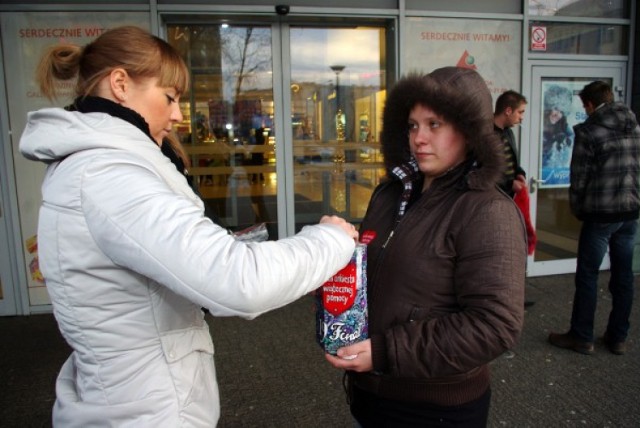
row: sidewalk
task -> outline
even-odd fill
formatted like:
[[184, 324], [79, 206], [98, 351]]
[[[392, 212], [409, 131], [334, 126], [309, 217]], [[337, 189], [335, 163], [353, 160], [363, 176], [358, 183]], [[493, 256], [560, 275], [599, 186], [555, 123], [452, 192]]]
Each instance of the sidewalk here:
[[[493, 393], [489, 427], [640, 427], [640, 305], [636, 296], [627, 355], [615, 356], [597, 343], [595, 355], [587, 356], [553, 347], [545, 341], [550, 330], [563, 332], [568, 329], [573, 291], [573, 274], [528, 278], [527, 299], [537, 302], [526, 313], [523, 336], [517, 348], [493, 361]], [[353, 427], [341, 383], [342, 375], [326, 363], [314, 340], [313, 302], [306, 297], [290, 305], [251, 321], [234, 318], [208, 318], [216, 350], [216, 364], [220, 386], [222, 413], [219, 428], [242, 427]], [[5, 343], [0, 354], [0, 385], [4, 386], [0, 399], [0, 427], [50, 427], [50, 414], [54, 398], [55, 375], [70, 351], [59, 336], [52, 315], [35, 315], [28, 317], [0, 317], [0, 335]], [[600, 280], [600, 297], [596, 321], [596, 335], [602, 335], [611, 302], [606, 287], [610, 273], [602, 272]], [[640, 291], [639, 276], [636, 280], [637, 295]]]

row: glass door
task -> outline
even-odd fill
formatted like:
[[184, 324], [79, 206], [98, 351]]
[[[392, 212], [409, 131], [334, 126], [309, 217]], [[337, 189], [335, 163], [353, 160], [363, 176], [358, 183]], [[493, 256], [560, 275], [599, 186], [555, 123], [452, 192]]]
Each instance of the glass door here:
[[212, 17], [211, 23], [167, 24], [167, 40], [181, 52], [191, 71], [191, 89], [180, 100], [185, 120], [175, 128], [176, 135], [191, 163], [189, 172], [214, 221], [234, 231], [265, 222], [271, 239], [297, 232], [305, 225], [317, 223], [323, 214], [338, 214], [357, 224], [364, 215], [371, 193], [384, 173], [378, 138], [389, 73], [388, 36], [389, 20], [335, 21], [330, 25], [316, 17], [302, 20], [269, 22], [261, 18], [241, 17], [226, 19]]
[[276, 132], [274, 120], [274, 87], [272, 55], [272, 29], [269, 24], [247, 25], [220, 21], [212, 24], [180, 25], [167, 25], [167, 40], [181, 52], [191, 70], [191, 90], [180, 99], [184, 121], [175, 128], [176, 134], [190, 161], [189, 172], [207, 208], [207, 213], [214, 221], [235, 232], [258, 223], [266, 223], [271, 238], [278, 237], [276, 199], [277, 180], [275, 150]]
[[[534, 276], [575, 272], [577, 245], [581, 223], [571, 214], [568, 195], [570, 162], [573, 145], [573, 126], [584, 121], [587, 117], [578, 94], [585, 85], [595, 80], [603, 80], [611, 84], [618, 100], [623, 100], [624, 93], [622, 85], [624, 73], [624, 64], [614, 65], [607, 67], [583, 67], [574, 65], [568, 66], [534, 66], [532, 70], [532, 89], [530, 103], [531, 128], [529, 130], [529, 166], [528, 173], [531, 202], [532, 218], [535, 224], [538, 240], [534, 255], [529, 261], [528, 274]], [[608, 268], [608, 258], [605, 258], [602, 268]]]
[[384, 174], [379, 137], [383, 105], [385, 100], [388, 74], [387, 65], [387, 28], [380, 24], [337, 26], [291, 26], [289, 33], [290, 65], [290, 112], [293, 146], [293, 172], [296, 231], [306, 224], [317, 222], [322, 214], [337, 214], [357, 224], [364, 216], [371, 193]]

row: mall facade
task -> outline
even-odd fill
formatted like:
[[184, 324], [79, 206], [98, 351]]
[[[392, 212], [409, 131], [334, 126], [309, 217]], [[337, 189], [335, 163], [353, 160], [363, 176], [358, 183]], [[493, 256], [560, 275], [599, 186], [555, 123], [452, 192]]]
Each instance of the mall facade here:
[[[357, 224], [363, 217], [371, 192], [385, 175], [380, 147], [381, 117], [387, 91], [399, 77], [411, 72], [427, 73], [444, 65], [476, 69], [484, 78], [494, 98], [509, 88], [523, 93], [529, 99], [524, 124], [516, 129], [522, 163], [529, 181], [532, 217], [539, 237], [535, 252], [528, 260], [528, 276], [571, 273], [575, 268], [579, 224], [568, 208], [568, 176], [572, 137], [555, 140], [550, 116], [560, 116], [568, 129], [586, 117], [577, 93], [585, 84], [598, 79], [610, 82], [618, 99], [640, 113], [640, 89], [637, 17], [639, 12], [634, 0], [498, 0], [445, 2], [440, 0], [295, 0], [287, 2], [262, 0], [218, 1], [121, 0], [105, 1], [2, 1], [0, 5], [0, 165], [0, 315], [23, 315], [52, 311], [38, 264], [37, 222], [44, 165], [25, 160], [17, 149], [28, 112], [51, 105], [35, 84], [34, 71], [43, 49], [59, 42], [87, 43], [108, 28], [124, 25], [139, 25], [166, 40], [180, 51], [191, 71], [191, 90], [180, 99], [185, 120], [174, 128], [191, 161], [190, 169], [205, 203], [223, 225], [233, 231], [264, 222], [271, 239], [292, 235], [306, 224], [316, 223], [322, 214], [338, 214]], [[62, 82], [60, 88], [64, 95], [55, 105], [64, 106], [72, 100], [73, 82]]]

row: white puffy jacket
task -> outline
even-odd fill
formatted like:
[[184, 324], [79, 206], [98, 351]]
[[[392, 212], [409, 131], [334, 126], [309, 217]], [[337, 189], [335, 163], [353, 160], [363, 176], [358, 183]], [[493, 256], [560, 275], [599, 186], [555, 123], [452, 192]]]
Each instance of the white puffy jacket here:
[[81, 113], [52, 108], [30, 113], [20, 144], [22, 155], [48, 164], [43, 186], [38, 231], [39, 260], [60, 330], [73, 349], [58, 378], [53, 418], [54, 426], [71, 427], [125, 426], [138, 427], [214, 427], [219, 417], [219, 399], [213, 360], [214, 347], [200, 307], [207, 307], [213, 315], [251, 317], [286, 304], [315, 289], [347, 263], [354, 249], [354, 241], [335, 225], [306, 226], [296, 237], [258, 243], [241, 243], [203, 215], [203, 205], [176, 168], [142, 131], [125, 121], [103, 113]]

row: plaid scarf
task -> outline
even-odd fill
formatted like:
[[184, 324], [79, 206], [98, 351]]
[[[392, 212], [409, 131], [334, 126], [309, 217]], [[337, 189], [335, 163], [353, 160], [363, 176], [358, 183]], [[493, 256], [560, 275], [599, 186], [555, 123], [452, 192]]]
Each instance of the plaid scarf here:
[[391, 170], [391, 174], [398, 178], [402, 182], [404, 186], [398, 211], [398, 220], [405, 214], [407, 206], [411, 197], [413, 188], [413, 182], [418, 179], [420, 173], [417, 162], [413, 157], [406, 163], [395, 167]]

